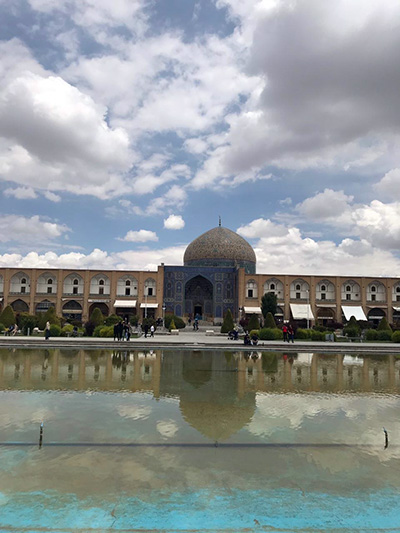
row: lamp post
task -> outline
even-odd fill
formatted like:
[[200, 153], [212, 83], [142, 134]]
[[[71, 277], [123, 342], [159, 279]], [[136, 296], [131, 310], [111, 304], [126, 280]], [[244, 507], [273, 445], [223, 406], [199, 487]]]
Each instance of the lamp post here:
[[309, 294], [309, 289], [306, 290], [307, 294], [307, 329], [309, 329], [309, 306], [310, 308], [309, 301], [310, 301]]
[[163, 329], [165, 329], [165, 314], [166, 306], [165, 302], [163, 302], [162, 309], [162, 311]]

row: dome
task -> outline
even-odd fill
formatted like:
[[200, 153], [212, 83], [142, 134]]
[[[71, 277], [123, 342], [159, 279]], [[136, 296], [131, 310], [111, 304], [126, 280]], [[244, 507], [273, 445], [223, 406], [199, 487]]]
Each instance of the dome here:
[[244, 267], [247, 273], [255, 273], [256, 257], [253, 249], [248, 242], [236, 233], [221, 226], [219, 226], [204, 233], [187, 246], [184, 256], [184, 266], [209, 266]]

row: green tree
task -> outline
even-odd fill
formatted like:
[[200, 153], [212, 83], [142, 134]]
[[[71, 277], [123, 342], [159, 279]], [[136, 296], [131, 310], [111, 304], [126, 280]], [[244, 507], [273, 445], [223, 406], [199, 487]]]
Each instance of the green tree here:
[[223, 323], [221, 327], [221, 333], [227, 333], [233, 330], [234, 328], [234, 324], [232, 314], [230, 309], [228, 309], [225, 315]]
[[38, 320], [36, 316], [28, 314], [29, 313], [20, 313], [17, 319], [17, 322], [19, 327], [22, 331], [24, 335], [28, 335], [28, 330], [31, 335], [33, 330], [37, 325]]
[[15, 323], [16, 320], [14, 311], [10, 305], [8, 305], [3, 311], [0, 316], [0, 322], [7, 328]]
[[105, 320], [105, 325], [108, 326], [112, 326], [117, 323], [119, 322], [120, 318], [119, 316], [115, 314], [110, 314]]
[[350, 320], [349, 321], [346, 325], [343, 330], [345, 335], [348, 337], [356, 337], [360, 335], [360, 327], [357, 321], [354, 316], [351, 316]]
[[260, 321], [257, 315], [258, 314], [252, 314], [250, 318], [248, 323], [247, 328], [248, 331], [261, 329], [260, 328]]
[[273, 314], [270, 312], [269, 311], [265, 317], [264, 326], [264, 328], [270, 328], [275, 329], [276, 327], [276, 325]]
[[104, 325], [104, 317], [102, 313], [99, 308], [95, 307], [89, 319], [89, 320], [95, 327], [99, 325]]
[[170, 320], [169, 331], [177, 329], [176, 328], [175, 323], [173, 317], [171, 321]]
[[277, 297], [275, 293], [271, 292], [264, 294], [261, 300], [261, 308], [263, 316], [265, 319], [267, 317], [268, 313], [271, 313], [273, 317], [274, 317], [277, 311]]
[[51, 324], [55, 324], [59, 326], [61, 325], [60, 320], [56, 315], [56, 311], [54, 306], [50, 306], [44, 314], [42, 313], [38, 315], [38, 320], [37, 324], [39, 328], [39, 329], [44, 330], [47, 322], [48, 320]]
[[392, 332], [392, 330], [386, 318], [384, 316], [379, 323], [378, 327], [377, 328], [378, 331], [388, 331]]

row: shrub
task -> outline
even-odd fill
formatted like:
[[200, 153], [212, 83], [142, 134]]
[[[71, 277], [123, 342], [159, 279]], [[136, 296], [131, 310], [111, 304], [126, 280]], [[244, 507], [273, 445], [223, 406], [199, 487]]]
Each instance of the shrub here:
[[22, 331], [24, 335], [28, 335], [28, 329], [31, 334], [33, 330], [37, 325], [37, 317], [33, 315], [29, 315], [28, 313], [20, 313], [18, 317], [17, 318], [17, 323], [19, 327]]
[[265, 318], [264, 324], [264, 328], [270, 328], [275, 329], [276, 327], [276, 325], [274, 317], [271, 312], [268, 312]]
[[6, 329], [4, 325], [5, 324], [0, 323], [0, 332], [4, 331]]
[[181, 329], [185, 328], [186, 325], [182, 318], [172, 314], [168, 314], [165, 318], [165, 326], [167, 329], [171, 329], [170, 326], [171, 321], [173, 320], [175, 325], [175, 329]]
[[100, 330], [100, 334], [99, 336], [104, 338], [105, 337], [113, 337], [114, 335], [114, 326], [102, 326]]
[[325, 341], [325, 333], [320, 331], [313, 330], [309, 330], [311, 331], [310, 336], [311, 340], [314, 341]]
[[100, 325], [104, 325], [104, 317], [102, 313], [99, 308], [96, 307], [90, 316], [89, 321], [95, 325], [95, 327]]
[[299, 339], [303, 340], [310, 339], [310, 330], [298, 328], [296, 334], [296, 338]]
[[117, 323], [119, 322], [120, 318], [118, 315], [114, 314], [112, 314], [106, 318], [104, 323], [105, 323], [106, 326], [112, 326]]
[[252, 314], [250, 318], [247, 326], [250, 331], [255, 329], [259, 329], [260, 327], [260, 322], [258, 317], [256, 314]]
[[[101, 335], [100, 333], [103, 328], [108, 326], [104, 326], [103, 324], [99, 325], [98, 325], [94, 328], [92, 336], [96, 337], [100, 337]], [[113, 329], [113, 326], [112, 327]]]
[[174, 318], [172, 318], [172, 320], [170, 322], [169, 329], [170, 331], [173, 330], [177, 329], [175, 325]]
[[283, 334], [282, 330], [278, 328], [275, 328], [273, 329], [274, 335], [275, 340], [283, 340]]
[[59, 337], [61, 334], [61, 327], [57, 324], [51, 324], [50, 329], [50, 337]]
[[11, 306], [9, 305], [4, 308], [4, 309], [0, 316], [0, 320], [3, 325], [7, 328], [12, 325], [14, 325], [16, 320], [15, 318], [15, 314]]
[[50, 322], [50, 324], [54, 324], [60, 326], [60, 320], [57, 316], [55, 307], [52, 306], [44, 313], [43, 317], [44, 323], [43, 328], [39, 328], [43, 330], [48, 320]]
[[350, 327], [346, 326], [346, 327], [344, 330], [345, 336], [350, 337], [357, 337], [360, 335], [360, 331], [358, 327]]
[[275, 340], [275, 332], [273, 328], [262, 328], [259, 332], [259, 336], [260, 340]]
[[251, 330], [249, 336], [250, 334], [250, 339], [253, 335], [257, 335], [255, 336], [259, 337], [260, 330], [256, 329], [252, 329], [254, 330]]
[[400, 343], [400, 330], [396, 331], [395, 331], [392, 336], [392, 341], [396, 343]]
[[230, 309], [228, 309], [225, 315], [223, 323], [221, 327], [221, 333], [228, 333], [234, 329], [234, 324], [232, 314]]
[[369, 329], [366, 333], [365, 337], [367, 341], [374, 341], [378, 339], [378, 333], [377, 331], [373, 329]]
[[392, 339], [392, 334], [391, 330], [384, 330], [380, 331], [377, 331], [378, 339], [380, 341], [391, 341]]
[[386, 318], [384, 316], [379, 323], [378, 327], [377, 328], [378, 331], [390, 331], [392, 334], [392, 331], [390, 327]]
[[62, 327], [61, 332], [61, 336], [66, 337], [68, 333], [72, 333], [73, 329], [73, 326], [70, 324], [66, 324]]
[[346, 325], [343, 330], [345, 336], [350, 337], [356, 337], [360, 335], [360, 330], [361, 332], [360, 326], [359, 326], [357, 321], [354, 316], [351, 316], [350, 320], [349, 321]]

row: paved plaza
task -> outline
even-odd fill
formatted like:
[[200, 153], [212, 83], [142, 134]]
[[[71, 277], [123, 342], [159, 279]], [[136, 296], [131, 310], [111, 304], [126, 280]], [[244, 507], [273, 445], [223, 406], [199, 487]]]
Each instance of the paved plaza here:
[[125, 349], [129, 347], [133, 349], [152, 349], [175, 346], [181, 348], [188, 348], [192, 349], [196, 347], [236, 350], [279, 351], [296, 352], [365, 353], [400, 354], [400, 345], [393, 343], [378, 343], [370, 342], [366, 343], [354, 342], [333, 342], [297, 341], [290, 343], [279, 341], [260, 341], [257, 346], [245, 346], [242, 340], [235, 341], [229, 340], [226, 335], [219, 334], [214, 330], [213, 336], [203, 331], [181, 330], [179, 335], [172, 335], [168, 332], [156, 332], [154, 337], [144, 337], [132, 338], [128, 341], [116, 341], [112, 338], [90, 337], [53, 337], [46, 341], [42, 336], [19, 336], [12, 337], [0, 336], [0, 347], [35, 347], [39, 348], [46, 347], [96, 348]]

